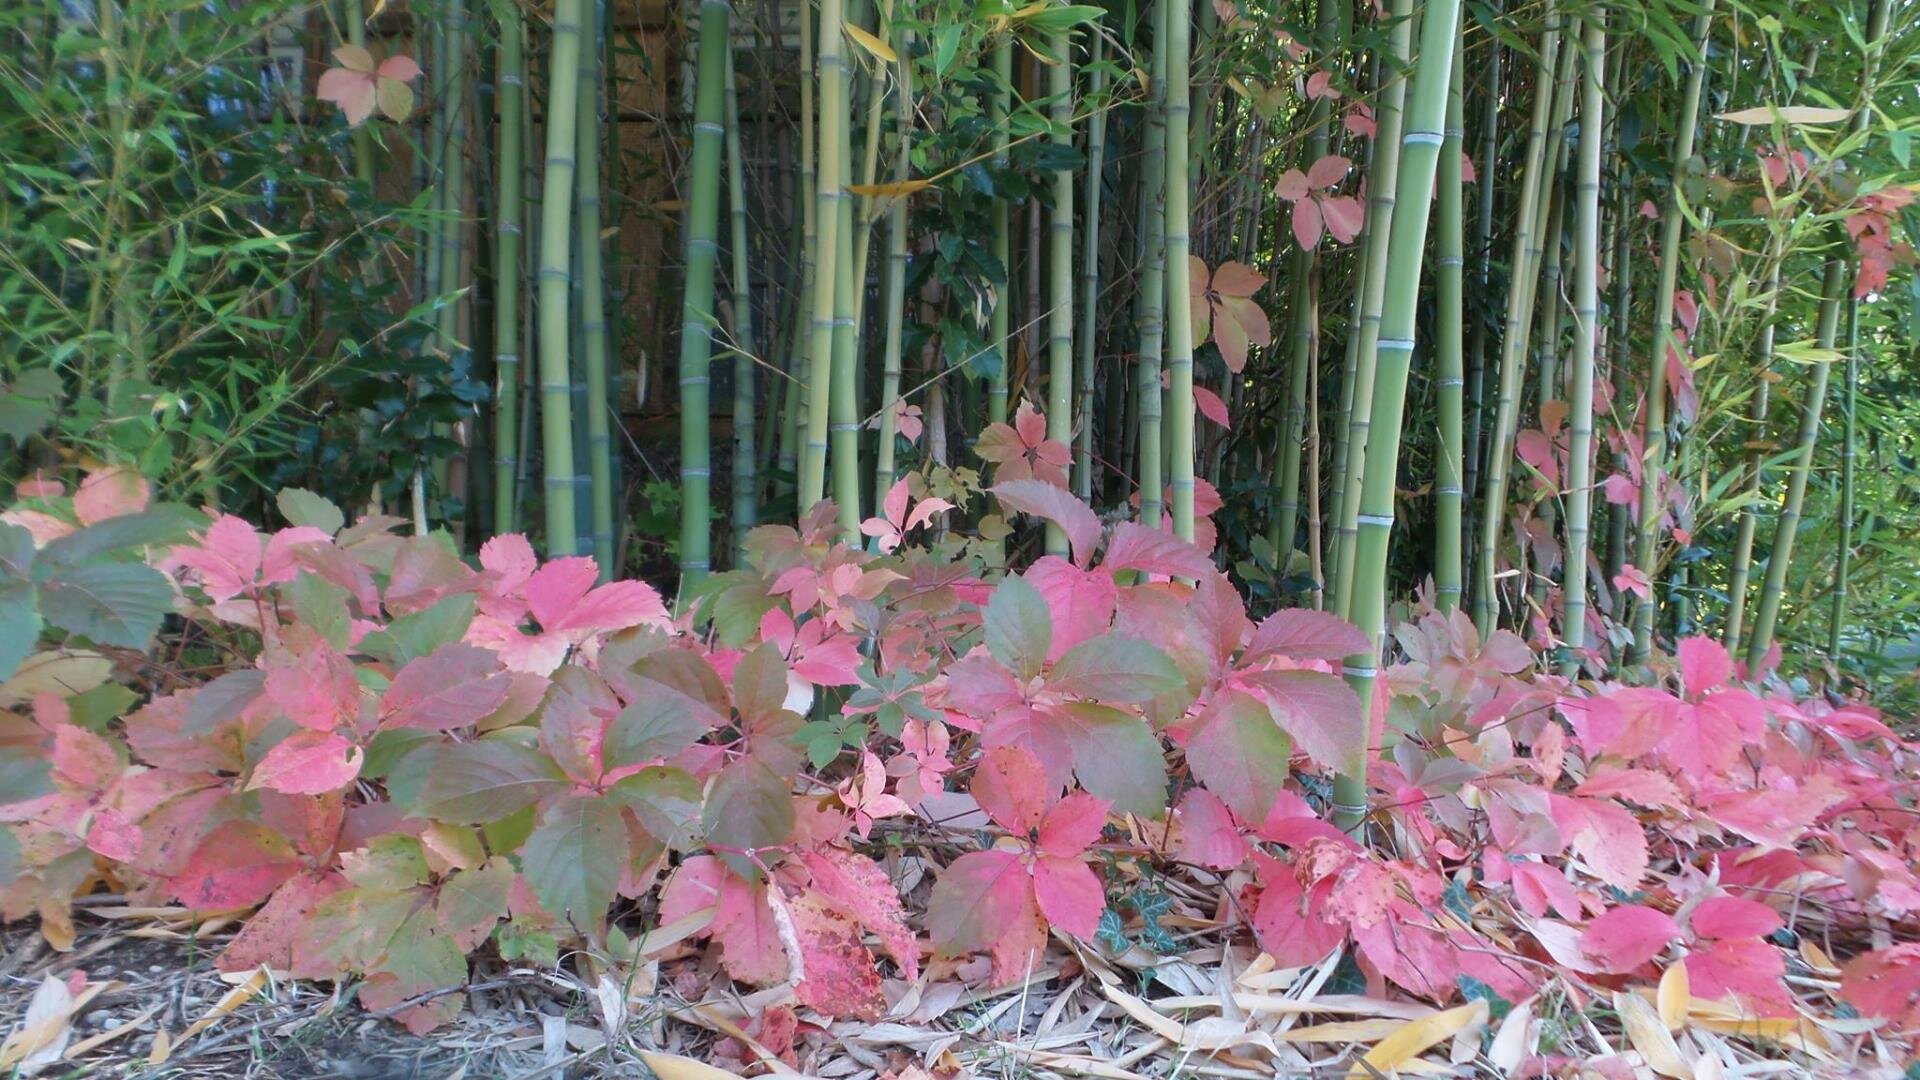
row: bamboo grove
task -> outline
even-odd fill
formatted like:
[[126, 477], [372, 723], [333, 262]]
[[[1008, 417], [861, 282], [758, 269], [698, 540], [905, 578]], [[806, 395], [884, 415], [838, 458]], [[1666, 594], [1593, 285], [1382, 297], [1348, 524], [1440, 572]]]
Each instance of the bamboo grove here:
[[[1780, 641], [1800, 643], [1812, 674], [1863, 673], [1901, 626], [1850, 626], [1849, 596], [1908, 597], [1916, 588], [1898, 511], [1863, 512], [1865, 486], [1897, 501], [1913, 465], [1896, 395], [1911, 376], [1915, 20], [1894, 0], [1816, 5], [1696, 0], [1613, 5], [1567, 0], [1030, 3], [893, 0], [681, 4], [667, 11], [671, 92], [646, 119], [671, 133], [660, 296], [679, 316], [649, 340], [608, 275], [634, 195], [620, 186], [622, 48], [642, 6], [602, 0], [418, 0], [407, 8], [342, 0], [330, 8], [278, 5], [320, 65], [364, 74], [384, 117], [312, 111], [313, 174], [356, 185], [350, 236], [400, 220], [389, 254], [364, 253], [347, 267], [373, 309], [428, 328], [410, 348], [427, 363], [477, 374], [366, 487], [343, 495], [455, 533], [470, 550], [492, 533], [529, 529], [551, 554], [593, 554], [605, 573], [677, 574], [683, 604], [717, 593], [756, 524], [795, 520], [826, 499], [842, 534], [857, 538], [899, 480], [956, 504], [934, 521], [937, 550], [998, 565], [1072, 553], [1066, 530], [1016, 514], [987, 490], [1008, 476], [1048, 475], [1108, 519], [1130, 515], [1199, 543], [1266, 605], [1331, 609], [1375, 636], [1344, 670], [1364, 694], [1409, 603], [1520, 631], [1570, 676], [1633, 672], [1675, 634], [1713, 632], [1757, 668]], [[62, 363], [138, 366], [164, 354], [109, 250], [78, 269], [106, 282]], [[130, 0], [121, 23], [165, 18], [158, 0]], [[405, 53], [420, 61], [418, 81], [371, 61]], [[106, 2], [89, 34], [126, 35]], [[263, 211], [258, 228], [283, 239], [298, 228]], [[28, 364], [15, 356], [5, 376], [17, 395]], [[405, 148], [413, 175], [386, 175]]]

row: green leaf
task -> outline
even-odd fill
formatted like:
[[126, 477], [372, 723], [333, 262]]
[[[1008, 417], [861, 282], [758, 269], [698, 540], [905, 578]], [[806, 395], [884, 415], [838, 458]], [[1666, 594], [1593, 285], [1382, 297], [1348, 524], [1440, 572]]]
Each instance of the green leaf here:
[[1182, 686], [1184, 679], [1169, 657], [1157, 648], [1139, 639], [1116, 633], [1109, 633], [1082, 642], [1060, 658], [1048, 675], [1047, 686], [1073, 696], [1107, 702], [1144, 702]]
[[709, 712], [703, 706], [684, 695], [656, 683], [657, 691], [643, 694], [621, 710], [609, 724], [603, 739], [602, 750], [604, 765], [610, 770], [672, 756], [692, 745], [709, 730]]
[[656, 766], [623, 778], [608, 791], [609, 796], [632, 810], [643, 828], [659, 841], [678, 850], [687, 850], [697, 840], [702, 810], [702, 794], [699, 782], [687, 772], [679, 768]]
[[409, 755], [405, 760], [408, 767], [426, 767], [426, 779], [412, 808], [421, 817], [461, 824], [485, 824], [508, 816], [565, 787], [567, 781], [561, 770], [541, 752], [501, 739], [488, 739], [450, 746], [443, 751]]
[[1058, 716], [1073, 749], [1074, 772], [1084, 789], [1110, 802], [1115, 811], [1157, 819], [1167, 807], [1167, 783], [1162, 745], [1143, 718], [1115, 708], [1088, 703], [1070, 703], [1060, 708]]
[[46, 618], [56, 626], [101, 644], [144, 650], [171, 607], [174, 593], [166, 576], [146, 565], [131, 563], [98, 563], [69, 568], [40, 587], [40, 606]]
[[607, 913], [627, 860], [627, 840], [617, 804], [599, 796], [570, 796], [551, 805], [521, 851], [522, 872], [546, 911], [590, 933], [597, 933]]
[[385, 628], [368, 633], [359, 644], [360, 651], [398, 667], [431, 653], [442, 645], [462, 640], [471, 622], [475, 609], [475, 599], [470, 593], [446, 597], [428, 608], [396, 618]]
[[1026, 26], [1046, 32], [1056, 32], [1068, 30], [1086, 23], [1098, 21], [1106, 13], [1102, 7], [1089, 5], [1063, 5], [1045, 7], [1022, 17], [1021, 22]]
[[43, 580], [58, 572], [59, 568], [74, 566], [102, 555], [140, 547], [175, 544], [188, 540], [193, 532], [208, 525], [205, 516], [189, 508], [162, 503], [138, 513], [111, 518], [49, 542], [40, 552], [34, 571]]
[[788, 691], [788, 672], [786, 664], [779, 651], [772, 643], [764, 643], [740, 659], [733, 671], [733, 694], [734, 706], [741, 716], [750, 719], [768, 716], [783, 709]]
[[1265, 819], [1290, 772], [1291, 742], [1273, 719], [1266, 704], [1239, 691], [1231, 691], [1216, 698], [1201, 718], [1187, 744], [1187, 760], [1195, 777], [1244, 820], [1257, 822]]
[[10, 677], [38, 642], [42, 624], [30, 575], [34, 552], [32, 536], [25, 528], [0, 521], [0, 681]]
[[711, 786], [703, 811], [703, 824], [709, 846], [741, 876], [753, 881], [758, 879], [758, 867], [744, 853], [775, 847], [787, 842], [796, 821], [789, 785], [763, 763], [750, 757], [736, 761], [722, 770]]
[[351, 635], [351, 620], [348, 608], [348, 592], [316, 574], [302, 572], [288, 587], [295, 613], [300, 622], [312, 629], [337, 650], [344, 650], [349, 646]]
[[985, 642], [991, 655], [1023, 679], [1030, 679], [1040, 671], [1050, 649], [1052, 636], [1051, 614], [1044, 598], [1034, 586], [1021, 577], [1008, 577], [994, 589], [984, 613]]
[[281, 490], [276, 497], [276, 505], [290, 524], [297, 526], [309, 526], [317, 528], [331, 535], [338, 532], [345, 524], [344, 514], [334, 503], [315, 493], [301, 488], [287, 488]]
[[0, 788], [9, 802], [23, 801], [51, 793], [54, 789], [50, 777], [51, 763], [49, 759], [24, 747], [0, 743]]

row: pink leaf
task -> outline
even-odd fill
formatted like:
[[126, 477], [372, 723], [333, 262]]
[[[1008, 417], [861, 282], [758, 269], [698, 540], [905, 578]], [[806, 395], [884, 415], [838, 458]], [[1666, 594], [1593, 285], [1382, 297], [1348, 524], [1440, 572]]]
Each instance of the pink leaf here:
[[858, 922], [818, 893], [806, 892], [786, 899], [800, 952], [800, 966], [805, 976], [795, 987], [795, 997], [804, 1004], [828, 1016], [851, 1016], [875, 1021], [886, 1006], [878, 969], [864, 946]]
[[139, 856], [143, 840], [140, 828], [115, 809], [96, 810], [87, 832], [86, 842], [89, 849], [111, 860], [123, 863], [133, 863]]
[[331, 68], [323, 72], [317, 83], [315, 93], [318, 100], [332, 102], [342, 109], [349, 126], [357, 126], [371, 115], [376, 101], [376, 81], [372, 74], [352, 71], [344, 68]]
[[361, 750], [341, 735], [316, 731], [298, 731], [271, 748], [255, 768], [247, 786], [248, 790], [263, 788], [294, 794], [316, 795], [329, 793], [344, 788], [358, 776], [363, 756]]
[[149, 489], [146, 481], [137, 471], [125, 466], [113, 466], [87, 474], [73, 496], [73, 510], [83, 525], [91, 525], [106, 519], [136, 513], [146, 508], [149, 501]]
[[1782, 928], [1785, 922], [1774, 909], [1758, 901], [1730, 896], [1717, 896], [1701, 901], [1692, 911], [1688, 921], [1694, 933], [1702, 938], [1753, 938], [1764, 937]]
[[1552, 795], [1550, 801], [1553, 817], [1567, 841], [1601, 880], [1625, 891], [1637, 890], [1648, 866], [1648, 847], [1646, 834], [1638, 822], [1625, 808], [1609, 801]]
[[1516, 901], [1525, 912], [1537, 919], [1543, 917], [1549, 905], [1564, 919], [1578, 919], [1583, 912], [1574, 888], [1560, 869], [1549, 864], [1527, 860], [1510, 863], [1509, 868]]
[[380, 710], [385, 726], [422, 728], [435, 731], [445, 731], [475, 723], [491, 714], [502, 705], [513, 683], [509, 675], [503, 670], [496, 655], [488, 650], [456, 643], [442, 646], [430, 655], [416, 659], [397, 673], [382, 699]]
[[1047, 811], [1038, 828], [1037, 843], [1041, 850], [1050, 856], [1077, 857], [1086, 851], [1099, 837], [1108, 815], [1109, 803], [1084, 791], [1077, 791], [1068, 795]]
[[1705, 1000], [1730, 999], [1745, 1012], [1766, 1017], [1788, 1017], [1796, 1015], [1794, 1000], [1784, 985], [1785, 961], [1779, 949], [1757, 938], [1713, 940], [1699, 945], [1685, 958], [1692, 996]]
[[1135, 570], [1150, 574], [1199, 580], [1211, 575], [1215, 569], [1207, 556], [1191, 543], [1134, 522], [1121, 522], [1114, 530], [1102, 566], [1104, 571]]
[[1722, 687], [1732, 680], [1734, 672], [1732, 660], [1726, 648], [1718, 641], [1702, 635], [1681, 639], [1677, 648], [1683, 683], [1689, 696], [1697, 698], [1708, 690]]
[[1034, 894], [1042, 914], [1055, 926], [1078, 937], [1091, 938], [1097, 930], [1101, 913], [1105, 907], [1104, 889], [1097, 874], [1078, 858], [1043, 855], [1036, 860], [1033, 870]]
[[[1227, 406], [1217, 394], [1206, 388], [1196, 384], [1192, 389], [1196, 409], [1205, 417], [1224, 428], [1230, 428], [1231, 424]], [[1245, 354], [1243, 350], [1238, 357], [1240, 365], [1244, 366]], [[1230, 361], [1228, 366], [1233, 370], [1240, 370]], [[1223, 341], [1222, 353], [1225, 358], [1227, 351]]]
[[1230, 812], [1217, 796], [1202, 788], [1191, 788], [1181, 799], [1176, 815], [1181, 828], [1179, 854], [1181, 861], [1194, 863], [1216, 870], [1232, 869], [1242, 864], [1252, 850], [1234, 821]]
[[1321, 961], [1347, 938], [1345, 928], [1324, 918], [1335, 882], [1330, 878], [1319, 880], [1310, 890], [1303, 887], [1292, 868], [1279, 861], [1256, 855], [1255, 861], [1263, 887], [1252, 922], [1262, 948], [1274, 956], [1276, 963], [1289, 967], [1305, 966]]
[[1057, 525], [1066, 533], [1075, 561], [1084, 566], [1089, 563], [1102, 531], [1100, 521], [1092, 509], [1065, 490], [1040, 480], [1015, 480], [996, 484], [990, 489], [1003, 505], [1012, 510], [1040, 517]]
[[1321, 201], [1315, 198], [1303, 197], [1293, 203], [1290, 215], [1291, 228], [1297, 241], [1303, 249], [1313, 249], [1319, 243], [1324, 227]]
[[1308, 200], [1312, 189], [1305, 174], [1300, 169], [1289, 169], [1280, 176], [1274, 189], [1275, 194], [1283, 200], [1296, 203]]
[[207, 835], [179, 872], [168, 881], [168, 890], [182, 903], [194, 908], [215, 909], [245, 908], [259, 903], [302, 867], [297, 854], [280, 835], [260, 824], [239, 820], [226, 822]]
[[1019, 855], [1001, 849], [964, 853], [938, 875], [928, 902], [926, 925], [935, 948], [948, 957], [979, 951], [991, 951], [996, 979], [1007, 982], [1038, 965], [1047, 940], [1029, 874]]
[[1330, 73], [1324, 70], [1312, 72], [1308, 77], [1306, 83], [1306, 92], [1309, 100], [1317, 100], [1321, 98], [1337, 99], [1341, 94], [1332, 87]]
[[606, 632], [647, 624], [664, 627], [668, 620], [666, 608], [659, 594], [651, 585], [637, 581], [618, 581], [594, 589], [585, 596], [554, 625], [542, 620], [542, 625], [552, 630], [567, 632]]
[[[1624, 564], [1621, 572], [1612, 579], [1615, 587], [1635, 594], [1643, 599], [1652, 599], [1652, 585], [1645, 572], [1630, 564]], [[1610, 481], [1618, 477], [1609, 477]]]
[[1361, 202], [1356, 198], [1349, 196], [1337, 196], [1317, 200], [1328, 230], [1340, 243], [1352, 243], [1364, 225], [1365, 212]]
[[977, 766], [971, 790], [980, 806], [1001, 826], [1022, 836], [1038, 827], [1046, 811], [1051, 794], [1044, 769], [1031, 752], [1019, 746], [1000, 746], [987, 751]]
[[1367, 750], [1367, 720], [1357, 695], [1341, 678], [1322, 672], [1306, 670], [1269, 670], [1247, 674], [1242, 680], [1265, 701], [1275, 722], [1316, 762], [1346, 776], [1358, 773], [1364, 764]]
[[1348, 158], [1338, 155], [1327, 155], [1314, 162], [1308, 170], [1306, 181], [1313, 188], [1329, 188], [1338, 184], [1352, 170], [1352, 162]]
[[1579, 944], [1582, 952], [1605, 970], [1623, 973], [1634, 971], [1650, 960], [1680, 935], [1680, 929], [1671, 916], [1652, 908], [1628, 904], [1614, 908], [1592, 921], [1581, 936]]
[[809, 870], [814, 888], [837, 903], [879, 939], [880, 943], [900, 966], [903, 975], [910, 981], [918, 978], [919, 949], [898, 892], [882, 867], [866, 857], [838, 847], [828, 847], [802, 854], [800, 858]]
[[533, 573], [525, 584], [525, 593], [534, 619], [545, 629], [555, 630], [592, 587], [597, 577], [597, 567], [592, 557], [572, 556], [551, 560]]
[[1260, 623], [1254, 631], [1247, 650], [1248, 659], [1277, 655], [1295, 659], [1341, 660], [1348, 656], [1369, 652], [1371, 644], [1367, 636], [1347, 621], [1329, 613], [1305, 608], [1289, 608], [1277, 612]]
[[1230, 260], [1222, 263], [1213, 273], [1211, 288], [1223, 297], [1245, 298], [1254, 295], [1267, 281], [1267, 277], [1246, 264]]
[[375, 71], [378, 76], [404, 82], [409, 82], [423, 74], [418, 64], [412, 58], [396, 53], [383, 61]]

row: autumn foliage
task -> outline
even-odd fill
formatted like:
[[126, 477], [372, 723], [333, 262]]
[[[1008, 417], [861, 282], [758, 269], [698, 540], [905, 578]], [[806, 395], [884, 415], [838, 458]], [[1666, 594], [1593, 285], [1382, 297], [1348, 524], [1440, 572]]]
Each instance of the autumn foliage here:
[[[464, 561], [443, 536], [399, 536], [388, 518], [347, 522], [330, 503], [288, 491], [280, 529], [148, 505], [144, 486], [123, 476], [67, 494], [39, 485], [0, 523], [10, 587], [31, 597], [82, 554], [167, 582], [177, 647], [231, 656], [224, 670], [151, 676], [129, 647], [54, 623], [53, 639], [1, 687], [0, 911], [69, 946], [74, 897], [104, 887], [140, 903], [252, 912], [218, 964], [358, 983], [360, 1000], [424, 1031], [456, 1014], [469, 959], [480, 948], [554, 964], [562, 946], [631, 953], [638, 929], [658, 928], [670, 952], [747, 986], [792, 983], [798, 1002], [824, 1015], [877, 1018], [919, 979], [1007, 984], [1037, 966], [1055, 934], [1095, 942], [1159, 928], [1143, 907], [1115, 902], [1179, 867], [1221, 883], [1208, 918], [1239, 927], [1284, 967], [1350, 950], [1358, 979], [1424, 1000], [1523, 1001], [1553, 979], [1574, 995], [1684, 983], [1717, 1021], [1818, 1045], [1799, 1017], [1808, 978], [1837, 980], [1839, 997], [1895, 1034], [1920, 1025], [1920, 954], [1910, 943], [1870, 949], [1875, 929], [1908, 924], [1919, 907], [1911, 747], [1866, 704], [1797, 699], [1766, 671], [1743, 671], [1716, 642], [1689, 638], [1649, 685], [1563, 681], [1508, 631], [1482, 640], [1463, 616], [1416, 609], [1395, 631], [1395, 664], [1367, 709], [1338, 675], [1340, 659], [1367, 647], [1354, 627], [1309, 609], [1256, 618], [1202, 549], [1131, 521], [1108, 525], [1047, 480], [1051, 451], [1020, 421], [1007, 429], [1002, 503], [1063, 525], [1074, 551], [988, 581], [936, 535], [949, 502], [897, 486], [863, 548], [838, 539], [831, 507], [751, 534], [748, 568], [719, 575], [678, 615], [643, 582], [599, 583], [592, 559], [538, 560], [522, 538], [502, 535]], [[1327, 824], [1327, 776], [1371, 759], [1372, 843]]]

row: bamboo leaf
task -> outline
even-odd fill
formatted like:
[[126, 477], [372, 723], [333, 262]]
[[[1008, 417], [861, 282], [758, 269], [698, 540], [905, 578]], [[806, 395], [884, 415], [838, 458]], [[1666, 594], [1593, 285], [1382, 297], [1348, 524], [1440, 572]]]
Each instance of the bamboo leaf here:
[[851, 39], [876, 58], [889, 64], [898, 63], [898, 56], [890, 46], [869, 31], [849, 22], [842, 27]]
[[1815, 125], [1837, 123], [1845, 120], [1852, 114], [1846, 109], [1788, 105], [1764, 105], [1714, 115], [1716, 119], [1748, 126], [1769, 125], [1777, 120], [1782, 123]]

